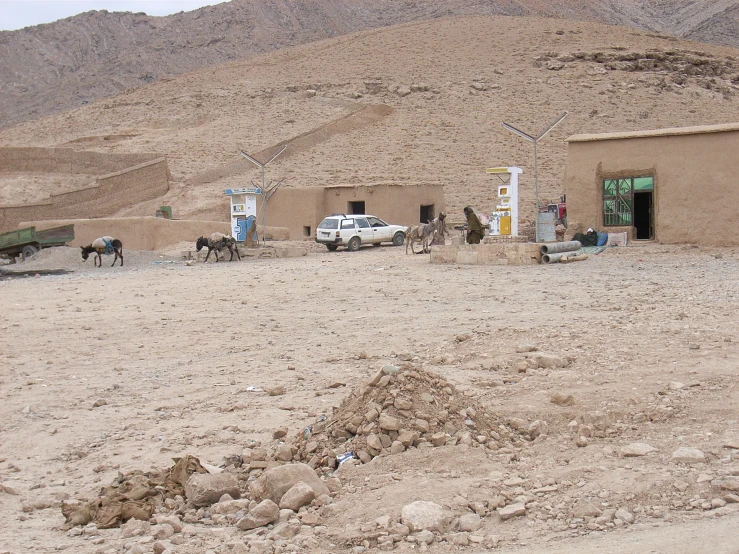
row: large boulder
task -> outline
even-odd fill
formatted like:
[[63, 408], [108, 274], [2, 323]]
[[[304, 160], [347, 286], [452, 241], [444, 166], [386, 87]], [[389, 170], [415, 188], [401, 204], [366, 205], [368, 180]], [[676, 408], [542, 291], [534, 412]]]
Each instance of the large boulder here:
[[249, 487], [252, 498], [258, 501], [269, 499], [278, 505], [286, 492], [301, 481], [312, 488], [316, 498], [322, 495], [329, 495], [330, 493], [326, 485], [319, 479], [314, 470], [304, 463], [284, 465], [267, 470]]
[[237, 476], [228, 473], [214, 474], [209, 474], [193, 473], [185, 484], [185, 493], [188, 500], [193, 506], [208, 506], [212, 504], [217, 503], [224, 494], [228, 494], [233, 498], [240, 498], [240, 492]]
[[446, 531], [452, 519], [452, 513], [446, 510], [441, 506], [435, 503], [426, 501], [416, 501], [403, 507], [401, 513], [401, 522], [408, 527], [412, 533], [424, 530], [433, 531], [437, 531], [442, 533]]

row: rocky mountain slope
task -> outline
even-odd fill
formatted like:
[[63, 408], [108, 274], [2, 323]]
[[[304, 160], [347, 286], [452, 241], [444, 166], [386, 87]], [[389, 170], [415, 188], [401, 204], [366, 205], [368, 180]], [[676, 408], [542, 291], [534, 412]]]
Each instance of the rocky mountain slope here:
[[153, 81], [231, 60], [358, 31], [411, 22], [457, 16], [491, 15], [536, 16], [595, 21], [689, 38], [710, 43], [739, 46], [739, 8], [733, 0], [708, 0], [698, 3], [687, 0], [612, 1], [604, 0], [569, 0], [554, 2], [535, 0], [499, 0], [488, 2], [473, 0], [449, 0], [443, 3], [387, 0], [282, 0], [266, 3], [256, 0], [233, 0], [227, 3], [164, 17], [150, 17], [142, 13], [89, 12], [53, 23], [0, 34], [0, 128], [61, 111], [142, 86]]
[[[530, 144], [501, 127], [502, 120], [535, 135], [565, 109], [571, 114], [542, 143], [538, 151], [540, 199], [555, 200], [565, 191], [566, 136], [578, 133], [638, 130], [739, 121], [739, 49], [701, 44], [602, 24], [549, 19], [495, 16], [440, 19], [369, 30], [226, 63], [167, 79], [69, 111], [0, 130], [0, 145], [59, 146], [113, 153], [156, 152], [166, 154], [172, 177], [171, 194], [148, 205], [133, 205], [118, 215], [152, 215], [160, 204], [172, 205], [178, 218], [228, 220], [228, 209], [222, 190], [260, 180], [259, 172], [238, 154], [239, 148], [265, 160], [279, 144], [288, 144], [288, 151], [269, 166], [267, 179], [286, 179], [282, 188], [390, 183], [443, 185], [451, 222], [462, 220], [462, 206], [470, 204], [485, 209], [495, 204], [495, 184], [484, 168], [514, 164], [523, 168], [521, 199], [522, 218], [530, 223], [533, 216], [533, 158]], [[0, 185], [16, 191], [21, 176], [9, 175]]]

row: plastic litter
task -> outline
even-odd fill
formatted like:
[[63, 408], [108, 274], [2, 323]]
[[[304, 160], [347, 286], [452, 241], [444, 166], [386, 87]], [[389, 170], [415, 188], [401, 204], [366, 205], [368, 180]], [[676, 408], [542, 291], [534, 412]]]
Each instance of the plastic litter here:
[[349, 460], [354, 458], [354, 453], [352, 452], [347, 452], [345, 453], [337, 456], [336, 458], [339, 465], [340, 465]]
[[246, 388], [247, 391], [252, 392], [261, 392], [264, 390], [258, 387], [250, 386]]
[[306, 439], [306, 440], [310, 437], [312, 430], [312, 426], [309, 426], [304, 429], [304, 439]]

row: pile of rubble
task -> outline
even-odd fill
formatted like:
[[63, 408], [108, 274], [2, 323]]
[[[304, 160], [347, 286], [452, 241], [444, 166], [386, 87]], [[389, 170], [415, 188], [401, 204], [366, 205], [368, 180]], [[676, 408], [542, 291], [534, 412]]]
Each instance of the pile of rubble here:
[[355, 458], [366, 464], [378, 455], [397, 454], [411, 448], [427, 448], [459, 444], [479, 444], [495, 450], [505, 443], [512, 432], [508, 427], [500, 424], [499, 420], [461, 393], [450, 383], [438, 375], [405, 364], [402, 368], [387, 364], [367, 383], [356, 388], [328, 418], [322, 417], [313, 425], [304, 429], [296, 436], [287, 438], [276, 450], [276, 459], [303, 461], [313, 468], [321, 467], [331, 470], [344, 461]]

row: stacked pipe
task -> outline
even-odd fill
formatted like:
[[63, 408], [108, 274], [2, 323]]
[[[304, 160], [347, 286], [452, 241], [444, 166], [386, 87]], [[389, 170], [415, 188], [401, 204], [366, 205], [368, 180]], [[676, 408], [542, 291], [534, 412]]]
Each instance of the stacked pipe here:
[[542, 262], [546, 264], [557, 263], [567, 263], [573, 261], [579, 261], [587, 259], [587, 255], [583, 254], [576, 254], [582, 248], [582, 244], [578, 241], [568, 241], [566, 242], [548, 243], [540, 245], [540, 251], [542, 255]]

